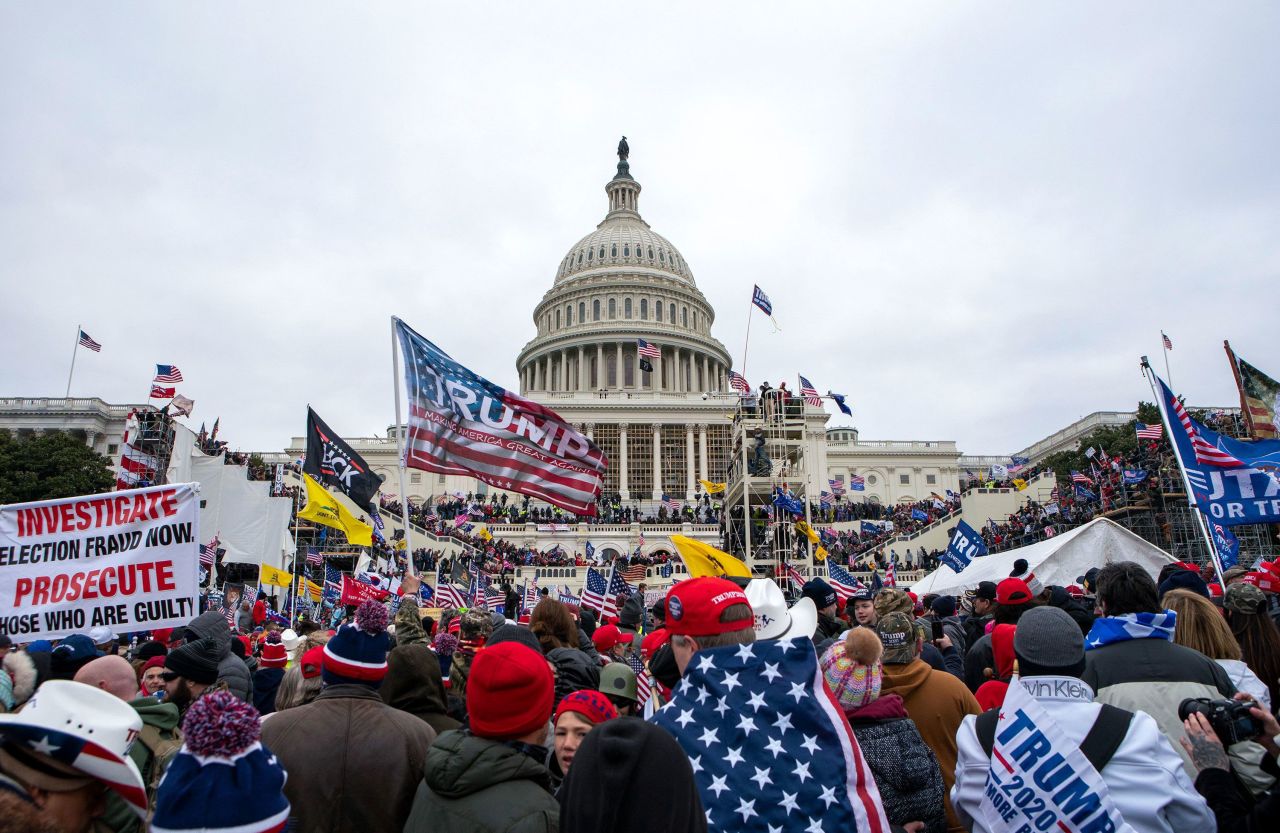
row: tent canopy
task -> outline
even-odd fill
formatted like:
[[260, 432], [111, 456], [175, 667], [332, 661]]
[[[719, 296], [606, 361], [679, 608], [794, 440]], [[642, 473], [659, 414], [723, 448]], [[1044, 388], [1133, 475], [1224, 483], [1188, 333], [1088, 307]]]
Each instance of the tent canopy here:
[[1043, 585], [1069, 585], [1091, 568], [1121, 561], [1133, 561], [1143, 566], [1154, 578], [1164, 565], [1177, 560], [1153, 544], [1105, 518], [1099, 518], [1074, 529], [1025, 547], [975, 558], [963, 572], [957, 574], [949, 566], [943, 565], [914, 584], [911, 589], [919, 595], [926, 593], [957, 595], [983, 581], [998, 582], [1010, 576], [1015, 560], [1024, 559]]

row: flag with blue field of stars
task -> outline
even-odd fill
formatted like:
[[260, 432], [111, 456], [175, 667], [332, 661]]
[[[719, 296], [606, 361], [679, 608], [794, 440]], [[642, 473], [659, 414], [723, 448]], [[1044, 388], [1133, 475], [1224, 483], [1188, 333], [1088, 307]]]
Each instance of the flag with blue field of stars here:
[[670, 702], [650, 719], [673, 735], [690, 758], [705, 810], [709, 831], [804, 831], [810, 833], [845, 831], [888, 833], [889, 827], [871, 771], [842, 712], [825, 687], [812, 641], [804, 638], [698, 650]]

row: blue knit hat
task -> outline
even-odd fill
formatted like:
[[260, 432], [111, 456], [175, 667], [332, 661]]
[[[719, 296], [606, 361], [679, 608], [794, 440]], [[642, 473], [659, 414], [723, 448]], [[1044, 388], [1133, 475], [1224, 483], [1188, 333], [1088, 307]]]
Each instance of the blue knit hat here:
[[277, 833], [287, 826], [291, 807], [283, 792], [287, 775], [274, 756], [260, 742], [260, 716], [256, 709], [227, 691], [216, 691], [199, 698], [190, 707], [183, 721], [184, 745], [168, 767], [156, 793], [154, 818], [150, 829], [155, 833], [186, 833], [196, 831], [234, 831], [238, 833]]
[[387, 633], [388, 613], [384, 604], [368, 599], [358, 607], [355, 616], [355, 623], [342, 626], [325, 646], [322, 675], [325, 685], [358, 684], [378, 688], [387, 672], [387, 655], [390, 649], [390, 639]]

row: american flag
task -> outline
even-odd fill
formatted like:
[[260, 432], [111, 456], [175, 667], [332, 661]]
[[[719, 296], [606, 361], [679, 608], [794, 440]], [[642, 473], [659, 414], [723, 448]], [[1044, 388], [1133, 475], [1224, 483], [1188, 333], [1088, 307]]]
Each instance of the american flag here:
[[828, 581], [841, 599], [846, 600], [856, 592], [865, 589], [865, 585], [840, 565], [833, 563], [832, 559], [827, 559]]
[[851, 473], [850, 478], [850, 488], [856, 491], [863, 491], [865, 488], [865, 477]]
[[78, 345], [85, 347], [95, 352], [100, 352], [102, 345], [93, 339], [81, 329], [79, 333]]
[[800, 394], [803, 396], [806, 403], [814, 407], [822, 407], [822, 399], [810, 381], [802, 375], [799, 376], [800, 388]]
[[627, 654], [626, 661], [635, 673], [637, 684], [637, 707], [643, 707], [651, 695], [651, 685], [648, 673], [639, 654], [633, 651]]
[[845, 494], [846, 490], [845, 490], [843, 477], [842, 475], [831, 479], [829, 479], [829, 485], [833, 494], [838, 496]]
[[639, 356], [650, 358], [661, 358], [661, 347], [650, 343], [643, 339], [637, 339], [637, 352]]
[[1092, 485], [1095, 481], [1086, 475], [1078, 471], [1071, 471], [1071, 480], [1075, 483], [1083, 483]]
[[[589, 567], [581, 597], [583, 606], [599, 611], [602, 617], [606, 615], [617, 615], [616, 602], [610, 599], [610, 604], [606, 608], [606, 600], [608, 584], [604, 576], [593, 568]], [[612, 614], [606, 614], [605, 610], [612, 608]]]
[[896, 587], [896, 561], [891, 556], [886, 570], [884, 582], [884, 586], [891, 587]]
[[672, 735], [688, 755], [702, 799], [708, 831], [776, 830], [888, 832], [889, 826], [873, 776], [856, 739], [824, 683], [812, 640], [800, 638], [700, 650], [687, 669], [669, 704], [650, 719]]
[[730, 370], [728, 374], [729, 383], [731, 388], [743, 394], [750, 394], [750, 386], [746, 379], [741, 375], [734, 371]]
[[1060, 493], [1058, 487], [1055, 485], [1051, 491], [1050, 496], [1052, 501], [1058, 501], [1060, 497]]
[[468, 606], [465, 591], [449, 582], [437, 584], [435, 595], [439, 608], [460, 608]]
[[536, 570], [533, 579], [527, 581], [524, 592], [524, 606], [527, 611], [532, 611], [538, 602], [538, 598], [539, 590], [537, 582]]
[[[498, 607], [503, 607], [505, 603], [505, 593], [497, 588], [491, 586], [484, 592], [484, 601], [487, 608], [492, 611], [496, 611]], [[515, 618], [513, 614], [511, 618]]]
[[[405, 365], [404, 371], [409, 408], [405, 465], [418, 470], [475, 477], [489, 485], [546, 501], [568, 512], [594, 516], [608, 461], [602, 450], [554, 411], [488, 381], [455, 361], [397, 318], [394, 323]], [[447, 388], [459, 394], [444, 402], [439, 392]], [[473, 407], [458, 406], [462, 390]]]
[[820, 491], [819, 503], [822, 508], [829, 509], [833, 504], [832, 496], [827, 491]]
[[[783, 569], [786, 576], [790, 581], [796, 593], [801, 593], [806, 580], [791, 564], [784, 562]], [[840, 588], [836, 588], [838, 592]]]
[[1202, 436], [1180, 400], [1171, 395], [1167, 397], [1172, 401], [1174, 412], [1191, 442], [1198, 463], [1226, 468], [1245, 467], [1245, 463], [1227, 452], [1210, 443]]
[[326, 583], [332, 583], [340, 585], [342, 582], [343, 573], [331, 564], [326, 563], [324, 566]]
[[212, 569], [216, 562], [217, 546], [220, 540], [215, 536], [209, 544], [201, 545], [199, 561], [200, 565], [208, 569]]
[[620, 573], [621, 577], [626, 581], [630, 583], [637, 583], [645, 580], [647, 571], [647, 567], [642, 564], [629, 566], [623, 569]]
[[1163, 343], [1164, 348], [1166, 351], [1170, 351], [1173, 349], [1173, 345], [1169, 337], [1163, 331], [1161, 332]]
[[309, 565], [320, 565], [323, 563], [323, 559], [317, 548], [308, 546], [306, 554], [306, 563]]
[[157, 364], [154, 382], [174, 383], [183, 381], [183, 377], [178, 367], [174, 365]]
[[663, 493], [661, 503], [665, 507], [670, 511], [678, 511], [683, 508], [684, 503], [682, 500], [671, 497], [665, 493]]

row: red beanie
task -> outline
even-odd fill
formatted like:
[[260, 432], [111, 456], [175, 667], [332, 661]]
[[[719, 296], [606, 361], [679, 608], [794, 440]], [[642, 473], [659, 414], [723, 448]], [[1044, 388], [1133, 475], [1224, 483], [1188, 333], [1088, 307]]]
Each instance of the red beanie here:
[[467, 683], [466, 702], [472, 732], [477, 736], [497, 740], [515, 739], [529, 734], [548, 723], [554, 706], [554, 680], [549, 666], [542, 654], [523, 644], [514, 641], [499, 643], [478, 651], [475, 656]]
[[260, 667], [267, 668], [285, 668], [288, 660], [288, 655], [284, 645], [280, 642], [268, 642], [263, 644], [262, 651], [259, 662]]
[[139, 682], [145, 674], [147, 670], [157, 667], [163, 668], [165, 663], [165, 656], [157, 656], [151, 658], [144, 663], [138, 671]]
[[557, 723], [562, 715], [568, 712], [574, 712], [580, 714], [589, 722], [595, 725], [618, 717], [618, 713], [615, 707], [604, 694], [597, 690], [583, 689], [568, 694], [561, 701], [555, 713], [555, 719]]
[[321, 675], [324, 657], [324, 645], [317, 645], [304, 653], [300, 661], [301, 673], [304, 678], [313, 678]]

